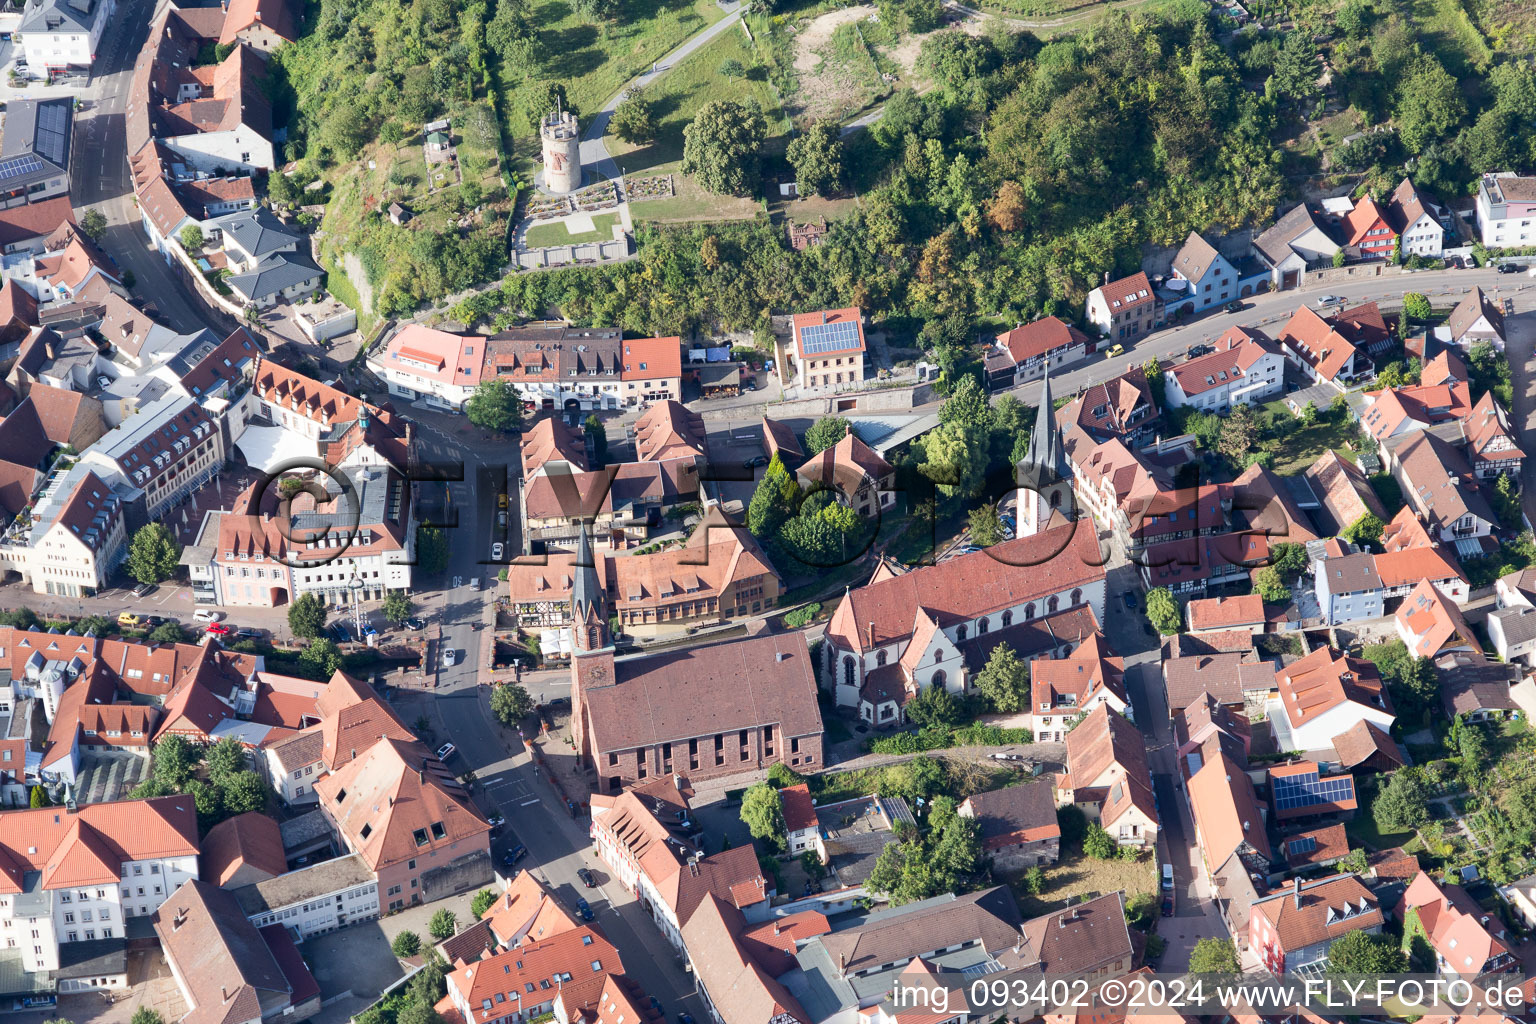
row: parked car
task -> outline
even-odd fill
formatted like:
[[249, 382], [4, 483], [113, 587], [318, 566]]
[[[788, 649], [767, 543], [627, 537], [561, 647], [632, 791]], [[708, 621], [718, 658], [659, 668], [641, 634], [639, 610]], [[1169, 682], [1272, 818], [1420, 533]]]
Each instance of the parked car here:
[[136, 597], [143, 597], [153, 592], [158, 589], [158, 584], [152, 583], [141, 583], [131, 591], [132, 595]]
[[442, 663], [444, 668], [451, 668], [457, 664], [457, 652], [451, 648], [444, 651], [442, 657]]
[[494, 561], [499, 561], [503, 558], [504, 546], [502, 542], [494, 542], [491, 548], [491, 559]]
[[506, 510], [500, 510], [497, 515], [497, 523], [499, 527], [505, 528], [508, 524], [508, 516]]
[[768, 465], [770, 460], [766, 455], [758, 455], [747, 459], [743, 463], [744, 468], [751, 469]]
[[1005, 513], [999, 516], [1000, 523], [1009, 530], [1016, 530], [1016, 520], [1012, 514]]
[[1113, 345], [1106, 350], [1106, 358], [1116, 358], [1124, 354], [1124, 346], [1118, 343]]
[[1214, 351], [1213, 346], [1205, 344], [1198, 344], [1187, 347], [1186, 358], [1191, 359], [1199, 357]]
[[578, 898], [575, 903], [575, 908], [578, 915], [583, 921], [590, 922], [594, 920], [595, 915], [589, 903], [583, 898]]
[[1138, 607], [1137, 599], [1134, 592], [1128, 591], [1122, 594], [1123, 600], [1128, 610], [1132, 611], [1136, 611]]
[[598, 885], [596, 879], [592, 872], [586, 867], [580, 867], [577, 871], [578, 877], [586, 888], [594, 888]]
[[112, 383], [112, 378], [106, 375], [98, 375], [96, 382], [98, 387], [102, 389], [107, 389], [111, 387]]
[[1346, 301], [1344, 298], [1334, 295], [1323, 295], [1316, 300], [1316, 304], [1319, 308], [1331, 305], [1340, 304]]
[[973, 544], [969, 544], [961, 547], [959, 551], [960, 554], [970, 554], [982, 550], [981, 547]]
[[340, 623], [333, 623], [326, 628], [326, 631], [332, 640], [339, 644], [348, 642], [352, 639], [350, 633], [346, 626]]
[[1500, 263], [1496, 271], [1501, 274], [1518, 273], [1524, 270], [1525, 266], [1521, 264], [1511, 263]]
[[227, 636], [232, 632], [230, 628], [224, 624], [215, 622], [216, 623], [209, 623], [205, 628], [205, 633], [217, 636]]
[[689, 1014], [685, 1012], [679, 1013], [677, 1018], [678, 1024], [696, 1024], [695, 1019]]
[[242, 628], [235, 631], [233, 636], [238, 639], [259, 639], [263, 634], [261, 630], [246, 628]]
[[665, 1013], [663, 1007], [660, 1001], [655, 995], [650, 995], [650, 1003], [653, 1008], [659, 1012]]
[[1174, 916], [1175, 899], [1173, 893], [1169, 892], [1164, 895], [1162, 902], [1161, 915], [1164, 917], [1170, 917]]
[[504, 864], [509, 865], [513, 865], [522, 859], [527, 856], [528, 851], [525, 845], [520, 844], [509, 851], [504, 857]]
[[207, 609], [196, 609], [192, 617], [194, 621], [201, 622], [217, 622], [225, 617], [223, 612]]
[[456, 747], [453, 743], [449, 742], [444, 744], [436, 751], [436, 755], [439, 760], [444, 762], [456, 752]]
[[134, 613], [124, 611], [120, 613], [117, 618], [118, 625], [124, 627], [137, 627], [141, 622], [140, 616]]
[[991, 759], [1002, 761], [1021, 761], [1026, 758], [1021, 754], [1006, 752], [994, 752], [988, 755]]
[[494, 812], [488, 816], [487, 821], [492, 828], [499, 828], [505, 825], [505, 818], [500, 812]]
[[425, 626], [425, 621], [418, 617], [410, 617], [405, 620], [403, 624], [408, 630], [422, 630]]
[[1241, 312], [1245, 307], [1243, 302], [1235, 300], [1226, 304], [1223, 308], [1226, 313], [1234, 313]]

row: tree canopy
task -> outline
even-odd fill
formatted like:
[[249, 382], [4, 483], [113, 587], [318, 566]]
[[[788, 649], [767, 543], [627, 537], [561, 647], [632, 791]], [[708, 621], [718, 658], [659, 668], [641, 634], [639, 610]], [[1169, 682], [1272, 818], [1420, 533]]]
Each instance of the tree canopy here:
[[1028, 707], [1030, 689], [1028, 664], [1020, 659], [1008, 643], [999, 643], [992, 651], [986, 665], [978, 672], [974, 681], [975, 689], [996, 712], [1009, 713]]
[[494, 379], [481, 382], [465, 403], [465, 414], [472, 423], [484, 429], [505, 432], [513, 431], [521, 427], [523, 414], [523, 402], [515, 388], [508, 382]]
[[755, 185], [759, 152], [766, 134], [766, 126], [762, 116], [757, 110], [730, 100], [713, 100], [706, 104], [684, 130], [683, 173], [694, 175], [701, 187], [710, 192], [725, 195], [747, 195]]
[[750, 786], [743, 795], [740, 815], [753, 837], [762, 841], [774, 853], [782, 852], [786, 847], [786, 828], [782, 808], [782, 800], [778, 789], [765, 782]]
[[169, 530], [159, 522], [150, 522], [139, 528], [135, 533], [130, 546], [126, 567], [129, 575], [142, 584], [158, 584], [174, 575], [179, 560], [180, 550]]

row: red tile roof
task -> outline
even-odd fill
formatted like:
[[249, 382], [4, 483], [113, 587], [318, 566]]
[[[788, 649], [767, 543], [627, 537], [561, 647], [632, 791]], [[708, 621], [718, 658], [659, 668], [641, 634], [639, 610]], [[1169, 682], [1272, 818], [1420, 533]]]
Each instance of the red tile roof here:
[[1282, 888], [1255, 901], [1251, 910], [1268, 921], [1283, 952], [1298, 952], [1306, 947], [1335, 940], [1347, 932], [1381, 927], [1383, 918], [1374, 895], [1353, 875], [1339, 875], [1308, 883], [1296, 879], [1294, 886]]
[[1208, 598], [1191, 600], [1188, 604], [1189, 627], [1193, 631], [1222, 630], [1265, 622], [1262, 598], [1257, 594], [1239, 596]]
[[791, 833], [816, 826], [815, 806], [806, 783], [780, 789], [783, 816], [787, 831]]
[[621, 380], [638, 380], [676, 378], [681, 376], [681, 338], [676, 336], [626, 340], [622, 342], [622, 361]]
[[1111, 314], [1118, 314], [1134, 308], [1156, 303], [1149, 280], [1144, 272], [1138, 272], [1132, 275], [1109, 282], [1095, 289], [1100, 292]]
[[1081, 331], [1054, 316], [1049, 316], [1015, 328], [998, 336], [998, 344], [1007, 350], [1015, 364], [1020, 364], [1036, 359], [1056, 350], [1079, 345], [1086, 346], [1088, 339]]
[[[199, 847], [196, 813], [191, 796], [176, 796], [85, 805], [73, 812], [61, 807], [13, 810], [0, 813], [0, 858], [26, 871], [42, 871], [42, 888], [53, 889], [118, 881], [122, 862], [197, 855]], [[20, 892], [20, 878], [13, 879], [14, 888], [0, 875], [0, 892]]]
[[1252, 783], [1243, 767], [1224, 754], [1208, 762], [1187, 782], [1192, 812], [1199, 835], [1201, 850], [1209, 871], [1217, 872], [1245, 843], [1266, 859], [1274, 859], [1265, 830], [1264, 819]]
[[[212, 828], [203, 840], [200, 877], [221, 887], [225, 886], [244, 868], [254, 869], [269, 878], [287, 873], [287, 861], [280, 830], [276, 821], [262, 813], [248, 812], [225, 820]], [[245, 874], [240, 884], [258, 880]]]

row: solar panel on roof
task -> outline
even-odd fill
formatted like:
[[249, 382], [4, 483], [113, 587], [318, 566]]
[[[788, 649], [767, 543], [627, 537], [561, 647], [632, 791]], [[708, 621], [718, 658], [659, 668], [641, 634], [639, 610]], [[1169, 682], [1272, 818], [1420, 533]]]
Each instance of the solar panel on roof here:
[[0, 180], [17, 177], [36, 172], [42, 168], [42, 163], [36, 156], [30, 154], [13, 158], [0, 162]]
[[804, 355], [812, 355], [827, 352], [858, 348], [858, 324], [849, 320], [830, 323], [811, 324], [801, 328], [800, 332], [801, 348]]
[[1340, 776], [1321, 780], [1316, 772], [1273, 778], [1275, 803], [1278, 810], [1291, 810], [1325, 804], [1341, 802], [1354, 799], [1355, 794], [1352, 776]]
[[1315, 837], [1311, 836], [1305, 836], [1289, 842], [1289, 850], [1292, 855], [1298, 855], [1312, 852], [1316, 849], [1317, 845]]

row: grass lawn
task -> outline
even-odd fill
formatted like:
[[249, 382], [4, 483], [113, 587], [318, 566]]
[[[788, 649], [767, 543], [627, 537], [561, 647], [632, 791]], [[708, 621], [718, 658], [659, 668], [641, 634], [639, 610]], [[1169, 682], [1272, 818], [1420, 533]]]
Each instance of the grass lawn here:
[[1464, 77], [1471, 68], [1486, 69], [1493, 59], [1487, 43], [1459, 0], [1412, 0], [1406, 6], [1411, 12], [1416, 36], [1426, 47], [1439, 55], [1452, 76]]
[[1326, 410], [1321, 410], [1318, 418], [1311, 426], [1302, 426], [1281, 401], [1265, 404], [1264, 410], [1280, 420], [1288, 419], [1296, 425], [1282, 439], [1274, 459], [1273, 471], [1279, 475], [1292, 475], [1300, 472], [1312, 464], [1326, 450], [1332, 449], [1351, 462], [1357, 462], [1357, 455], [1345, 445], [1354, 442], [1358, 439], [1358, 429], [1353, 422], [1342, 416], [1336, 419]]
[[1346, 823], [1346, 832], [1353, 845], [1365, 845], [1375, 852], [1403, 845], [1417, 838], [1413, 830], [1393, 833], [1384, 833], [1380, 831], [1370, 808], [1376, 792], [1376, 782], [1360, 784], [1358, 792], [1359, 808], [1354, 817]]
[[[757, 106], [767, 122], [768, 139], [765, 148], [771, 151], [783, 145], [781, 138], [790, 128], [762, 68], [756, 65], [763, 59], [740, 27], [731, 28], [663, 75], [646, 90], [659, 124], [656, 141], [637, 147], [610, 136], [607, 147], [628, 174], [665, 170], [682, 159], [683, 131], [704, 104], [714, 100], [731, 100]], [[749, 73], [739, 77], [724, 77], [718, 70], [725, 60], [737, 60]]]
[[1317, 132], [1325, 147], [1330, 151], [1339, 145], [1345, 137], [1359, 130], [1360, 121], [1353, 108], [1351, 107], [1338, 113], [1324, 118], [1316, 123]]
[[539, 247], [612, 240], [613, 228], [620, 220], [617, 211], [593, 216], [594, 230], [571, 234], [565, 222], [530, 227], [526, 233], [526, 244], [530, 247]]
[[1029, 894], [1020, 884], [1015, 884], [1014, 891], [1019, 900], [1021, 911], [1026, 918], [1040, 915], [1083, 897], [1124, 890], [1128, 897], [1141, 892], [1155, 893], [1157, 889], [1155, 854], [1145, 850], [1136, 861], [1100, 860], [1081, 854], [1065, 854], [1059, 863], [1044, 868], [1045, 886], [1038, 896]]
[[761, 205], [749, 198], [713, 195], [699, 187], [693, 179], [678, 172], [677, 164], [662, 169], [673, 173], [675, 195], [669, 198], [640, 201], [631, 204], [631, 217], [636, 222], [677, 223], [703, 220], [716, 221], [752, 219], [762, 213]]

